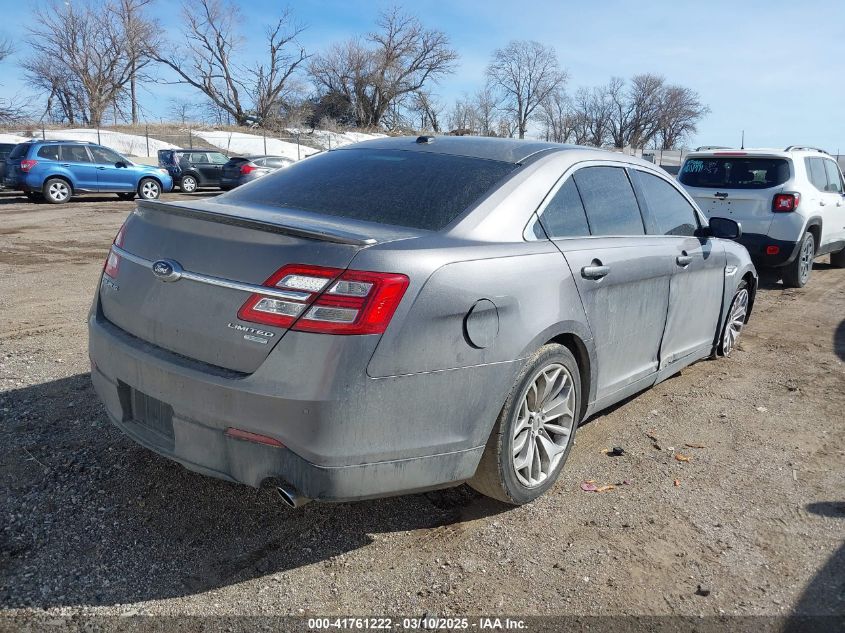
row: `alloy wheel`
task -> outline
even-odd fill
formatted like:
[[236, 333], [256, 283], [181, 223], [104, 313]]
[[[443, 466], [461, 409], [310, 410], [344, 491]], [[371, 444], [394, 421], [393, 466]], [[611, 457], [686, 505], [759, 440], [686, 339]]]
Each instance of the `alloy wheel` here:
[[555, 471], [565, 452], [573, 432], [576, 405], [573, 381], [568, 369], [559, 363], [553, 363], [539, 369], [523, 395], [513, 433], [513, 465], [517, 478], [521, 484], [529, 488], [539, 486]]
[[55, 181], [48, 187], [48, 194], [53, 201], [62, 202], [68, 199], [70, 195], [70, 190], [67, 184], [62, 181]]
[[812, 269], [815, 249], [814, 239], [812, 237], [805, 239], [799, 256], [800, 258], [799, 273], [802, 284], [806, 282], [810, 275]]
[[722, 351], [725, 356], [729, 355], [734, 348], [744, 326], [748, 310], [749, 294], [746, 288], [742, 288], [735, 296], [731, 306], [723, 337], [722, 346]]
[[145, 181], [142, 185], [141, 190], [141, 194], [143, 198], [150, 199], [154, 199], [158, 197], [160, 192], [159, 187], [157, 183], [153, 181]]

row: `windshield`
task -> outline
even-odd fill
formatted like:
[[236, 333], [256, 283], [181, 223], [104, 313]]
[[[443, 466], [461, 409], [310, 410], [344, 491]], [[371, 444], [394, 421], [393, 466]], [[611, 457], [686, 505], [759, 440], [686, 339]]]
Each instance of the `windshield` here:
[[730, 189], [763, 189], [777, 186], [786, 182], [790, 177], [789, 161], [785, 159], [745, 157], [705, 157], [688, 159], [682, 167], [679, 178], [680, 182], [691, 187]]
[[222, 196], [219, 201], [260, 204], [315, 212], [333, 216], [425, 230], [440, 230], [456, 218], [518, 166], [510, 163], [426, 152], [365, 149], [350, 149], [326, 152], [276, 171], [252, 184]]

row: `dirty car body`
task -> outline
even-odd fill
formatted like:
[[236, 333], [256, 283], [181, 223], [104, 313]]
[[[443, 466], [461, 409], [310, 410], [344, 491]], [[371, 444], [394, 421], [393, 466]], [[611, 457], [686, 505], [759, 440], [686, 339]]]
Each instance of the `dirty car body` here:
[[[368, 498], [454, 485], [472, 478], [506, 398], [527, 359], [549, 341], [565, 345], [577, 359], [583, 396], [578, 404], [579, 420], [650, 386], [714, 352], [738, 284], [756, 289], [756, 272], [743, 246], [710, 236], [706, 218], [668, 176], [645, 161], [603, 151], [551, 143], [475, 138], [381, 139], [321, 154], [211, 200], [170, 203], [141, 201], [116, 237], [88, 320], [93, 383], [114, 423], [135, 441], [198, 472], [258, 487], [267, 479], [290, 486], [305, 497], [324, 500]], [[552, 215], [576, 178], [585, 203], [604, 190], [606, 177], [630, 191], [639, 224], [613, 235], [613, 204], [599, 203], [592, 221], [580, 227]], [[689, 234], [665, 235], [660, 204], [679, 204], [652, 193], [666, 184], [688, 207]]]

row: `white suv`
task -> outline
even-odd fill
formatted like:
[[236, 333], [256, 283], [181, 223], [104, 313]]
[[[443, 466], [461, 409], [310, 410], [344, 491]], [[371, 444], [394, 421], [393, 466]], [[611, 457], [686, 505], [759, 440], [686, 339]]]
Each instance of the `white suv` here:
[[701, 148], [687, 156], [677, 177], [708, 217], [728, 217], [742, 224], [742, 234], [739, 240], [747, 249], [759, 267], [779, 267], [785, 286], [803, 287], [809, 279], [815, 257], [830, 253], [831, 265], [845, 268], [845, 185], [840, 167], [832, 157], [822, 150], [808, 147], [791, 146], [782, 151], [764, 149], [742, 150]]

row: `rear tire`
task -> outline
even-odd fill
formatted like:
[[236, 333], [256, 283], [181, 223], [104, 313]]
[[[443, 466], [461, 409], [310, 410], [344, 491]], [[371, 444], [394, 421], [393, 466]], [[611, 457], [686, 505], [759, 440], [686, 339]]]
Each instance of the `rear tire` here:
[[533, 501], [553, 486], [570, 452], [580, 417], [581, 395], [580, 376], [576, 360], [566, 347], [554, 343], [542, 347], [530, 358], [518, 376], [507, 398], [491, 434], [476, 472], [468, 484], [480, 493], [508, 504], [521, 505]]
[[55, 204], [60, 204], [68, 202], [72, 195], [72, 187], [66, 180], [59, 178], [50, 178], [43, 184], [42, 194], [44, 198], [48, 203]]
[[785, 287], [798, 288], [802, 288], [807, 284], [810, 278], [816, 249], [815, 238], [811, 232], [806, 232], [801, 241], [798, 254], [793, 262], [785, 267], [782, 276]]
[[187, 193], [192, 193], [196, 190], [198, 186], [198, 182], [194, 176], [186, 175], [181, 178], [180, 183], [180, 188], [182, 192]]
[[830, 262], [832, 267], [839, 268], [845, 268], [845, 247], [841, 251], [834, 253], [830, 253]]
[[718, 349], [719, 354], [723, 356], [729, 356], [735, 348], [747, 318], [750, 301], [750, 295], [746, 281], [742, 280], [738, 285], [728, 310], [726, 318], [720, 335]]

